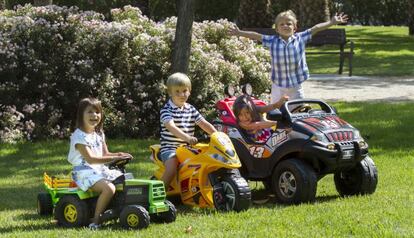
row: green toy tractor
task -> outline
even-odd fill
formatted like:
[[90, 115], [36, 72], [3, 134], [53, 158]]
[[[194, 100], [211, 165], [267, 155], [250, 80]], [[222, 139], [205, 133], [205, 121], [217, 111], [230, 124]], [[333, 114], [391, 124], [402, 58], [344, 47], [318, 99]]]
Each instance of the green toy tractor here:
[[[166, 200], [166, 195], [163, 182], [156, 180], [133, 179], [131, 174], [125, 172], [124, 165], [129, 162], [130, 158], [110, 163], [108, 166], [123, 171], [124, 175], [114, 181], [116, 192], [106, 211], [101, 215], [101, 222], [119, 219], [121, 226], [125, 228], [136, 229], [140, 229], [148, 227], [150, 220], [169, 223], [175, 221], [176, 217], [176, 208], [170, 201]], [[37, 210], [40, 215], [49, 215], [53, 214], [59, 225], [66, 227], [81, 227], [89, 224], [90, 217], [93, 217], [97, 199], [99, 194], [95, 193], [91, 190], [85, 191], [81, 190], [71, 178], [58, 178], [44, 173], [44, 186], [47, 192], [42, 192], [38, 194], [37, 204]]]

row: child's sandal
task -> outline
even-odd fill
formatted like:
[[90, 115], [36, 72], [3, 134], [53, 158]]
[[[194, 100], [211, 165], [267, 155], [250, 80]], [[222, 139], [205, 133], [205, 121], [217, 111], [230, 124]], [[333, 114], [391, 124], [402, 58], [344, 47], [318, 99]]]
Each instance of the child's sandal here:
[[92, 223], [90, 223], [88, 227], [89, 229], [93, 230], [97, 230], [102, 226], [100, 224]]

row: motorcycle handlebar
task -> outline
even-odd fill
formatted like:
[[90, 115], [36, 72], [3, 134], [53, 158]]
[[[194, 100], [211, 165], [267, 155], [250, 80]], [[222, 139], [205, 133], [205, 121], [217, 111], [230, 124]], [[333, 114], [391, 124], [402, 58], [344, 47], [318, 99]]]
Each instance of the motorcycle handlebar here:
[[209, 143], [210, 139], [209, 135], [205, 134], [204, 134], [201, 136], [196, 137], [199, 143]]

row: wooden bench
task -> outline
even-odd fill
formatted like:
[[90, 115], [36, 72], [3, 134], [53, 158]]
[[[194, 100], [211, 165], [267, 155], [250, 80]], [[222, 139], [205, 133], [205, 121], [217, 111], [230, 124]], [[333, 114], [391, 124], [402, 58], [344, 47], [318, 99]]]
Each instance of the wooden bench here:
[[[312, 40], [307, 44], [310, 46], [319, 47], [325, 45], [337, 45], [339, 48], [335, 52], [334, 50], [324, 51], [323, 50], [317, 51], [307, 52], [306, 54], [310, 55], [319, 54], [339, 54], [339, 69], [338, 73], [341, 74], [343, 73], [343, 69], [345, 58], [349, 59], [348, 60], [349, 66], [349, 76], [352, 76], [352, 61], [354, 53], [354, 45], [353, 41], [346, 40], [346, 34], [345, 29], [327, 29], [316, 34], [312, 36]], [[257, 32], [261, 34], [272, 35], [276, 34], [275, 30], [271, 28], [246, 28], [242, 30]], [[349, 50], [345, 50], [345, 46], [349, 43]]]

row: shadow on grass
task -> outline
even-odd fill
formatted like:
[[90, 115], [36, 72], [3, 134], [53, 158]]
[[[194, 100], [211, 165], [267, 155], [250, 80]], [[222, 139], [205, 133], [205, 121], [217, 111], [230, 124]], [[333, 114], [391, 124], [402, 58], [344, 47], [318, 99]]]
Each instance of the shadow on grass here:
[[[257, 207], [261, 207], [272, 208], [276, 207], [283, 208], [291, 206], [295, 206], [295, 204], [290, 205], [278, 203], [275, 197], [275, 195], [264, 189], [259, 189], [261, 190], [253, 190], [252, 193], [252, 208]], [[329, 195], [327, 196], [320, 196], [316, 197], [314, 202], [312, 203], [324, 203], [329, 202], [337, 199], [341, 196], [337, 195]]]
[[0, 188], [0, 196], [4, 202], [1, 202], [0, 207], [0, 211], [9, 210], [16, 210], [20, 209], [25, 210], [31, 210], [36, 209], [37, 203], [37, 194], [42, 191], [44, 191], [42, 187], [41, 188], [40, 184], [35, 184], [31, 187], [20, 187], [17, 191], [16, 186], [4, 187], [4, 186]]
[[[25, 231], [23, 232], [31, 231], [50, 230], [55, 229], [57, 228], [56, 223], [53, 219], [53, 216], [41, 216], [35, 213], [31, 213], [27, 214], [24, 214], [16, 216], [16, 220], [21, 221], [19, 225], [8, 225], [7, 228], [0, 228], [0, 234], [4, 234], [6, 235], [7, 233], [14, 234], [18, 231]], [[44, 223], [34, 224], [32, 222], [29, 224], [25, 221], [32, 221], [37, 222], [41, 221], [42, 220], [46, 221]]]
[[[272, 208], [283, 209], [287, 207], [294, 206], [294, 204], [290, 205], [282, 204], [277, 202], [275, 196], [270, 193], [264, 189], [260, 189], [258, 190], [252, 190], [252, 201], [251, 205], [249, 209], [264, 208]], [[177, 209], [179, 214], [183, 215], [196, 214], [203, 214], [208, 215], [217, 213], [216, 209], [206, 208], [204, 209], [196, 207], [192, 207], [187, 205], [183, 205], [179, 197], [170, 198], [170, 197], [167, 199], [174, 203]], [[337, 199], [341, 196], [337, 195], [330, 195], [326, 196], [322, 196], [316, 197], [314, 203], [326, 203]]]

